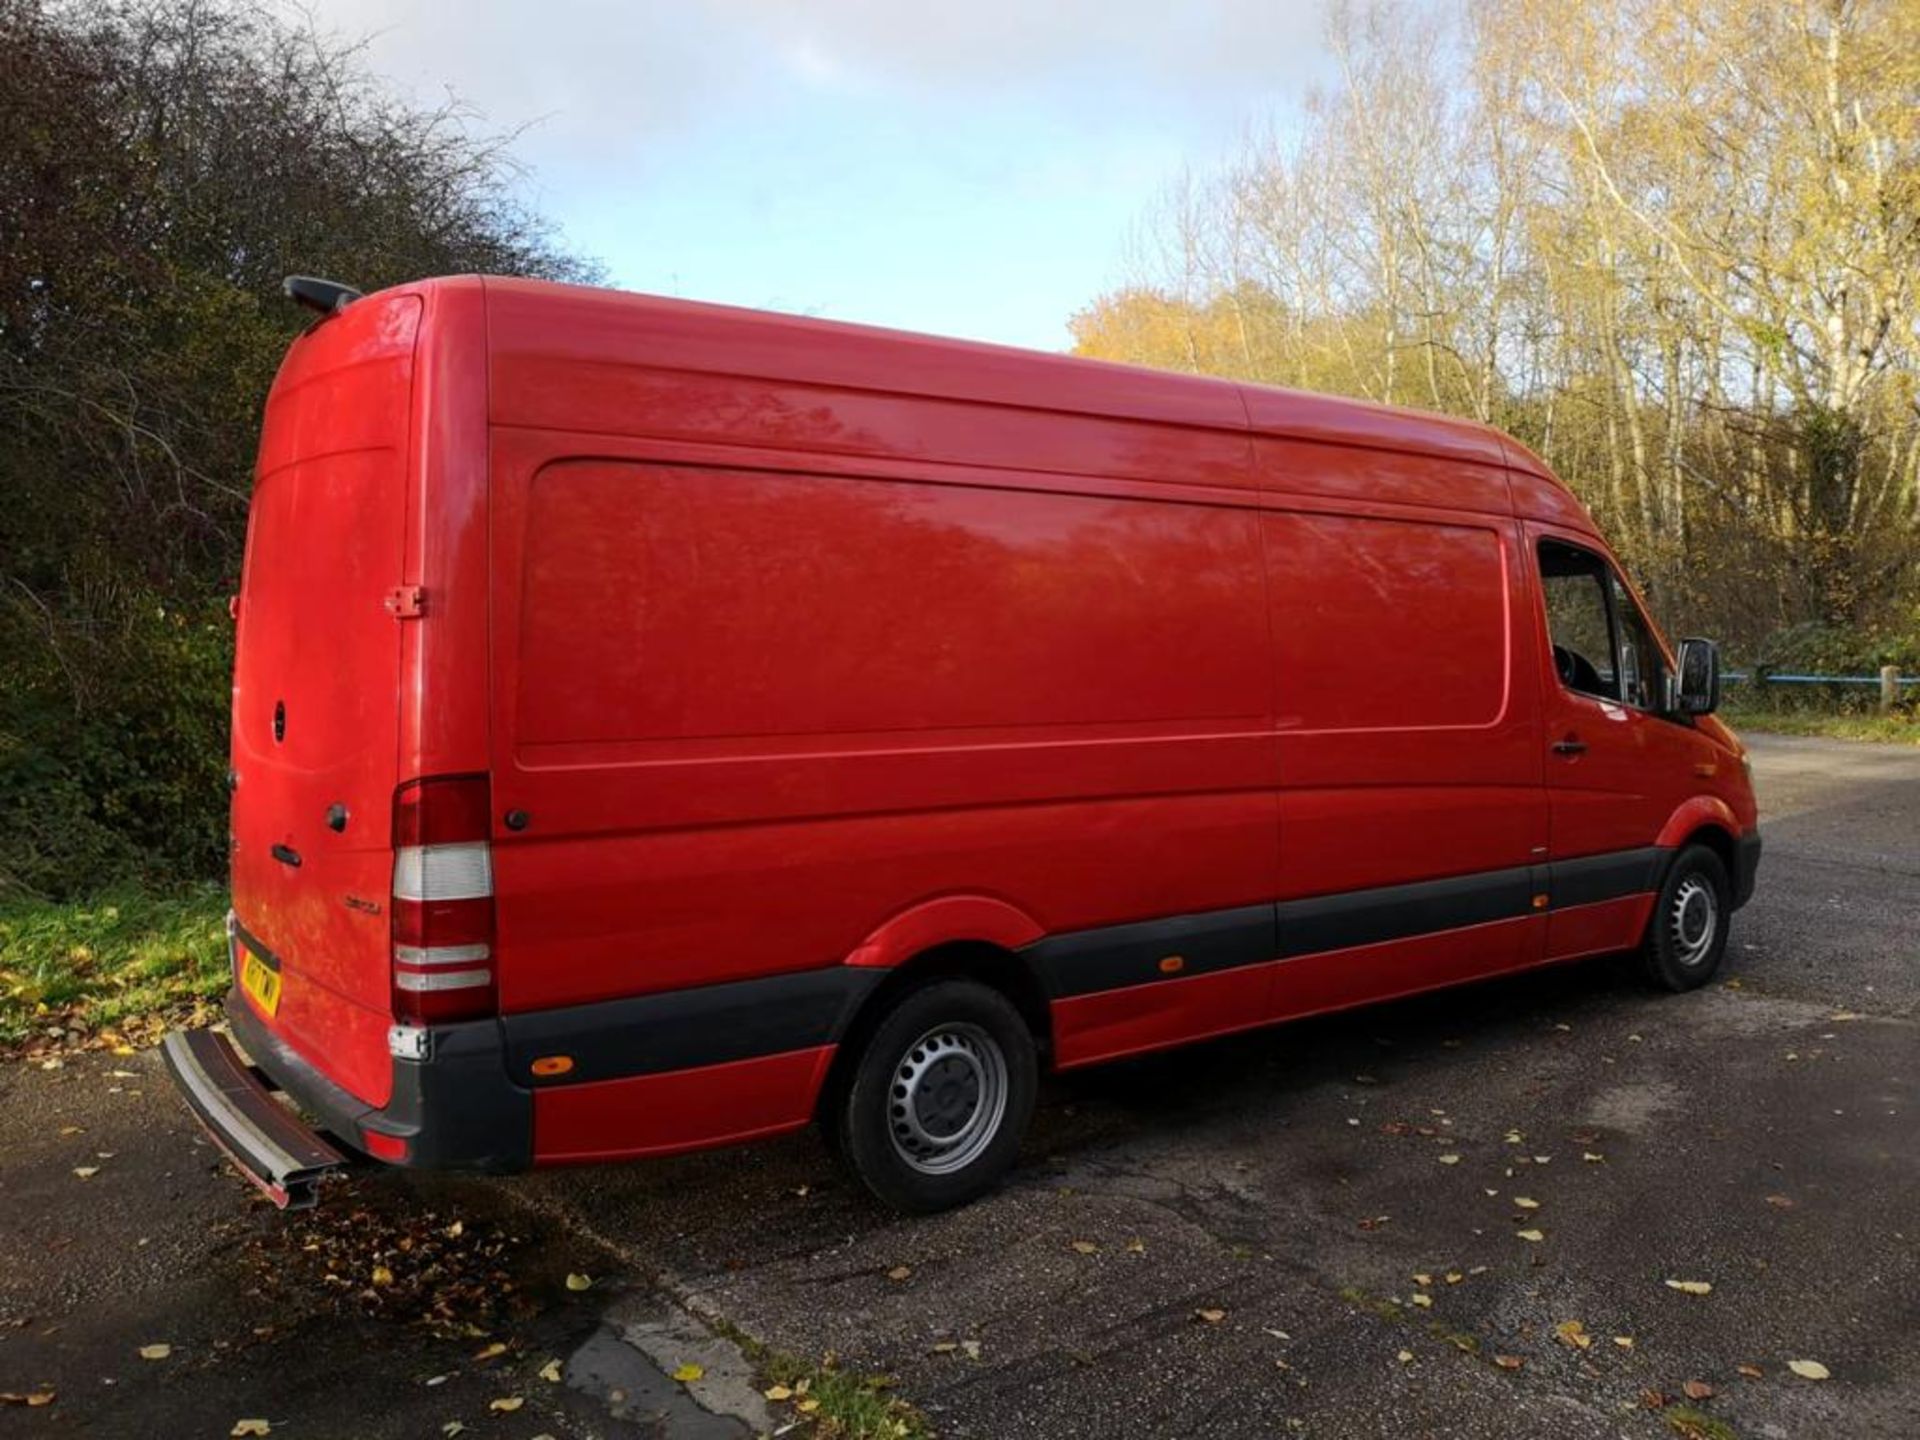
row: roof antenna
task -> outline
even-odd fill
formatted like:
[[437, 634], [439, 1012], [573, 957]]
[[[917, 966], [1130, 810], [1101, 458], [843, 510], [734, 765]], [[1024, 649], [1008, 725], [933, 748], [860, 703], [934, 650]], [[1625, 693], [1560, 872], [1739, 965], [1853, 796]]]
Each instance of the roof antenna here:
[[362, 297], [362, 292], [347, 285], [315, 277], [294, 275], [285, 277], [282, 283], [283, 293], [298, 303], [325, 316], [339, 312]]

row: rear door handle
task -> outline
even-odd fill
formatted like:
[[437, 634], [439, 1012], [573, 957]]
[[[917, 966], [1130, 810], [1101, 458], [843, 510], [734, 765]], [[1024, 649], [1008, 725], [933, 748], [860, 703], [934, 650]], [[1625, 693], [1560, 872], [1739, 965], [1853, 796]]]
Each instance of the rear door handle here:
[[1564, 756], [1575, 756], [1585, 753], [1588, 749], [1587, 745], [1576, 736], [1569, 736], [1552, 744], [1551, 749], [1556, 754]]

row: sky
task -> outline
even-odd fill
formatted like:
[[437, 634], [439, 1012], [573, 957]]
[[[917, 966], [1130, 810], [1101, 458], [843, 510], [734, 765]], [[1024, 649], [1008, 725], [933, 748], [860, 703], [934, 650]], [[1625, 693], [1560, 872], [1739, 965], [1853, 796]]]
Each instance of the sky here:
[[617, 287], [1051, 349], [1069, 346], [1068, 316], [1125, 277], [1130, 234], [1185, 165], [1201, 169], [1229, 155], [1248, 126], [1285, 111], [1325, 69], [1320, 0], [717, 0], [304, 0], [318, 27], [364, 43], [367, 66], [400, 92], [431, 104], [452, 93], [496, 129], [526, 126], [512, 152], [528, 169], [527, 195], [573, 250], [599, 259]]

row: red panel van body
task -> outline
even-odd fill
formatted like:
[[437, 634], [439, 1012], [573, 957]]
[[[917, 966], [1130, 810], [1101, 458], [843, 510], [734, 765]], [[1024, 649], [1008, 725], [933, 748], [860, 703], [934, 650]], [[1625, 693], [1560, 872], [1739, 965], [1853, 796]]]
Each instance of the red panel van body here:
[[[1758, 864], [1755, 808], [1741, 747], [1710, 711], [1709, 648], [1678, 656], [1661, 640], [1583, 508], [1534, 455], [1483, 426], [1314, 395], [608, 291], [469, 276], [360, 297], [296, 340], [268, 399], [238, 615], [232, 742], [233, 1030], [251, 1065], [215, 1036], [173, 1036], [167, 1052], [190, 1102], [255, 1178], [296, 1201], [332, 1151], [253, 1103], [271, 1083], [352, 1148], [395, 1163], [499, 1168], [651, 1155], [775, 1134], [822, 1118], [882, 1195], [912, 1205], [963, 1199], [1009, 1160], [1036, 1068], [1073, 1066], [1594, 953], [1645, 948], [1657, 978], [1684, 989], [1710, 974]], [[962, 1155], [948, 1141], [987, 1118], [1016, 1132]]]

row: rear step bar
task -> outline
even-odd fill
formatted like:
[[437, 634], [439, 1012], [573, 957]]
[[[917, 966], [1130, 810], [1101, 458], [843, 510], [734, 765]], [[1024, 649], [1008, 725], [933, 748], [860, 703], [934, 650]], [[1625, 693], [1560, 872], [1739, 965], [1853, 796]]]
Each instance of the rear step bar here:
[[347, 1165], [347, 1158], [308, 1128], [290, 1109], [278, 1102], [260, 1072], [245, 1061], [227, 1036], [210, 1028], [169, 1032], [163, 1042], [163, 1057], [184, 1099], [210, 1135], [246, 1177], [284, 1209], [306, 1209], [316, 1204], [319, 1183]]

